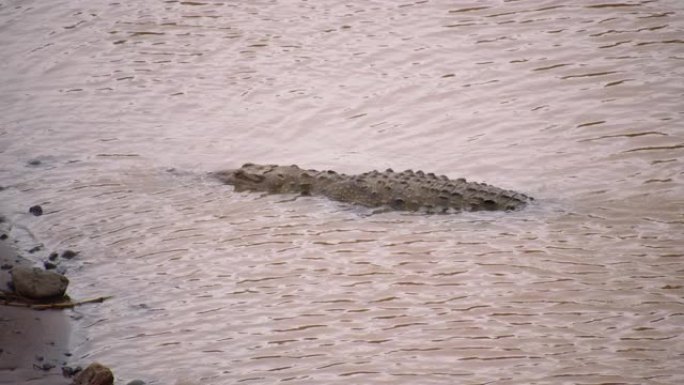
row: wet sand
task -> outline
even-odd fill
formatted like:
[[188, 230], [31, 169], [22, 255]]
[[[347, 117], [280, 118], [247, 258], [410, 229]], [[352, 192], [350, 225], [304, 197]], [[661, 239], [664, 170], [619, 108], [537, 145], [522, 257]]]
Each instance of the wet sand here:
[[[57, 310], [36, 310], [24, 308], [0, 305], [0, 384], [20, 384], [51, 385], [68, 384], [69, 380], [61, 375], [61, 367], [66, 365], [71, 328], [67, 314], [63, 311]], [[19, 256], [10, 238], [0, 241], [0, 265], [32, 265], [32, 262]], [[6, 292], [9, 278], [9, 270], [3, 269], [0, 273], [0, 288]]]

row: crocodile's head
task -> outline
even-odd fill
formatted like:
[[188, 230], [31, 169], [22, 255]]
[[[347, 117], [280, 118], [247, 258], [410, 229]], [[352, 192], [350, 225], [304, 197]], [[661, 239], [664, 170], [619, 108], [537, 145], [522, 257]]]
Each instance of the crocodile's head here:
[[273, 193], [307, 193], [310, 188], [311, 182], [311, 176], [304, 170], [295, 165], [289, 166], [265, 165], [259, 165], [251, 163], [246, 163], [241, 168], [214, 172], [211, 174], [224, 183], [234, 186], [236, 191], [261, 191]]

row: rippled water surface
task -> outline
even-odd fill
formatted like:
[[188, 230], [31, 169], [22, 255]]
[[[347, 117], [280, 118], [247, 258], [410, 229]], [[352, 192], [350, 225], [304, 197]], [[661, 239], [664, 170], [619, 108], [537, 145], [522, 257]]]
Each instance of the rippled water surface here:
[[[74, 249], [81, 252], [69, 265], [72, 297], [114, 296], [112, 300], [74, 310], [83, 337], [74, 348], [73, 363], [103, 362], [112, 367], [122, 382], [141, 377], [151, 384], [390, 384], [682, 384], [684, 377], [684, 5], [679, 1], [347, 1], [74, 1], [0, 0], [0, 179], [3, 214], [15, 224], [15, 237], [45, 243], [44, 258], [52, 250]], [[419, 169], [486, 182], [535, 196], [536, 204], [515, 213], [467, 213], [456, 215], [377, 214], [324, 199], [238, 193], [205, 177], [208, 171], [239, 166], [245, 162], [295, 164], [356, 174], [376, 168]], [[36, 218], [24, 213], [33, 204], [42, 204], [46, 214]]]

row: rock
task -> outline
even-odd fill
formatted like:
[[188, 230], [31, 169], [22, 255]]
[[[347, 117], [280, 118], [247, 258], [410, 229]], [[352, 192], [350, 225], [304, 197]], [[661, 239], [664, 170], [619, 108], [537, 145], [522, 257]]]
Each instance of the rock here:
[[113, 385], [114, 381], [114, 376], [110, 369], [98, 363], [93, 363], [79, 373], [74, 379], [71, 385]]
[[71, 250], [66, 250], [62, 253], [61, 258], [66, 259], [73, 259], [78, 253]]
[[63, 368], [62, 366], [62, 375], [65, 377], [69, 378], [74, 376], [83, 370], [80, 366], [72, 367], [68, 366], [64, 366]]
[[140, 380], [134, 380], [129, 382], [125, 385], [145, 385], [146, 383], [144, 381]]
[[3, 233], [3, 234], [0, 235], [0, 240], [6, 240], [8, 237], [8, 235]]
[[49, 256], [48, 259], [51, 261], [55, 261], [59, 256], [60, 255], [56, 252], [52, 252]]
[[33, 214], [35, 216], [41, 216], [43, 213], [42, 207], [39, 205], [35, 205], [29, 208], [29, 213]]
[[33, 299], [46, 299], [63, 296], [67, 288], [69, 281], [66, 277], [55, 272], [43, 270], [39, 268], [19, 267], [14, 267], [11, 272], [14, 288], [17, 293], [22, 296]]
[[42, 250], [43, 246], [44, 245], [39, 245], [34, 247], [29, 250], [28, 249], [28, 253], [32, 254], [38, 251]]
[[37, 166], [42, 164], [41, 160], [37, 159], [32, 159], [27, 162], [28, 167], [29, 166]]
[[49, 371], [55, 367], [55, 365], [50, 363], [44, 363], [40, 364], [35, 364], [32, 366], [36, 369], [42, 370], [45, 371]]
[[44, 261], [44, 266], [46, 270], [52, 270], [57, 268], [57, 265], [52, 262], [48, 261]]

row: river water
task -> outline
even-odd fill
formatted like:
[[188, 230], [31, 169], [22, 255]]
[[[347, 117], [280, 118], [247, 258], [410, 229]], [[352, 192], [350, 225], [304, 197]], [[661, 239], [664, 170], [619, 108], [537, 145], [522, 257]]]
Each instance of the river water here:
[[[80, 255], [68, 263], [71, 295], [80, 299], [113, 294], [112, 300], [71, 310], [81, 337], [74, 340], [72, 363], [99, 361], [113, 368], [121, 384], [138, 377], [152, 384], [684, 384], [684, 4], [679, 0], [513, 1], [360, 1], [330, 0], [184, 1], [0, 0], [0, 176], [2, 213], [14, 224], [14, 237], [45, 244], [37, 260], [54, 250], [77, 249]], [[355, 173], [378, 169], [421, 169], [513, 189], [537, 198], [532, 206], [514, 213], [467, 213], [456, 215], [379, 214], [323, 199], [238, 193], [207, 178], [205, 172], [238, 166], [245, 162], [290, 164]], [[27, 207], [42, 204], [44, 216], [29, 216]]]

